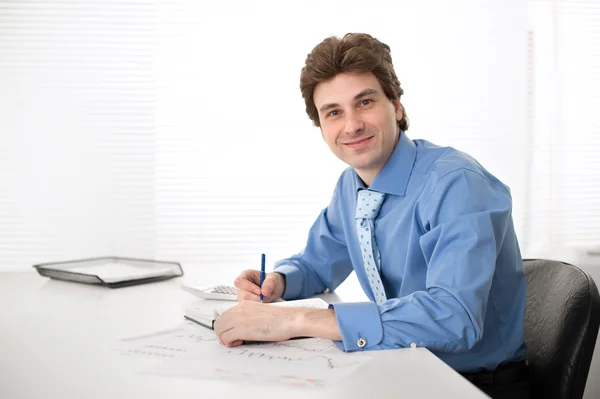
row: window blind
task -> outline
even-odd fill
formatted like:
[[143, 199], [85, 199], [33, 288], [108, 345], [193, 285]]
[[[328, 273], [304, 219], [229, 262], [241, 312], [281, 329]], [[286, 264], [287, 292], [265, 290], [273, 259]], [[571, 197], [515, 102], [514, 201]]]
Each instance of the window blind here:
[[34, 263], [112, 254], [151, 257], [155, 255], [154, 151], [155, 105], [154, 66], [157, 5], [150, 1], [19, 1], [0, 1], [0, 270], [26, 270]]
[[533, 58], [534, 65], [533, 142], [530, 148], [533, 168], [530, 179], [531, 191], [529, 249], [529, 256], [544, 256], [573, 261], [585, 251], [600, 248], [600, 161], [597, 156], [600, 146], [600, 123], [597, 119], [596, 105], [599, 99], [600, 81], [600, 4], [596, 1], [557, 1], [533, 1], [529, 3], [530, 26], [535, 44]]
[[[0, 121], [3, 143], [0, 153], [2, 192], [0, 196], [0, 268], [22, 268], [39, 261], [110, 253], [181, 261], [187, 270], [197, 269], [212, 280], [258, 264], [261, 252], [267, 253], [269, 263], [302, 250], [309, 227], [330, 199], [335, 182], [345, 165], [333, 156], [307, 118], [298, 87], [300, 69], [309, 50], [326, 36], [365, 31], [391, 45], [396, 70], [406, 92], [403, 100], [412, 123], [408, 135], [469, 152], [513, 189], [517, 229], [522, 227], [526, 115], [526, 9], [520, 1], [460, 1], [459, 5], [438, 1], [393, 3], [375, 0], [366, 10], [361, 2], [249, 2], [231, 0], [221, 2], [165, 1], [88, 2], [72, 0], [39, 2], [3, 2], [0, 6], [0, 100], [3, 111]], [[399, 20], [381, 23], [381, 8]]]
[[596, 1], [559, 1], [556, 5], [556, 41], [558, 80], [558, 126], [560, 130], [556, 147], [557, 153], [557, 165], [554, 169], [557, 175], [558, 197], [559, 206], [557, 214], [563, 217], [558, 219], [561, 238], [569, 246], [593, 247], [600, 248], [600, 157], [600, 122], [598, 118], [597, 106], [600, 102], [600, 4]]

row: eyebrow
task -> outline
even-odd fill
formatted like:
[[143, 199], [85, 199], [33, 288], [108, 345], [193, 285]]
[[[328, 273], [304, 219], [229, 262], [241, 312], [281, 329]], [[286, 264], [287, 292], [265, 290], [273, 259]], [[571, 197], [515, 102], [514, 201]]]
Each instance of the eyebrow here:
[[[377, 90], [369, 88], [362, 91], [356, 95], [353, 99], [354, 101], [359, 100], [364, 97], [366, 96], [373, 95], [373, 94], [377, 95], [379, 94]], [[339, 106], [339, 104], [335, 103], [329, 103], [331, 104], [326, 104], [319, 108], [319, 112], [323, 112], [329, 109], [334, 108]]]

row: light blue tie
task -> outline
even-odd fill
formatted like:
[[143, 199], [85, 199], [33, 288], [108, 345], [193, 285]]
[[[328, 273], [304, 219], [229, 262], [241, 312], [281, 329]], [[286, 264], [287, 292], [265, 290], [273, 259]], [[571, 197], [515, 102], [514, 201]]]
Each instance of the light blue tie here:
[[379, 272], [380, 268], [380, 255], [379, 250], [375, 241], [374, 220], [378, 213], [383, 202], [385, 194], [368, 190], [360, 190], [358, 194], [356, 212], [356, 223], [359, 241], [365, 269], [377, 305], [383, 304], [387, 298], [381, 280]]

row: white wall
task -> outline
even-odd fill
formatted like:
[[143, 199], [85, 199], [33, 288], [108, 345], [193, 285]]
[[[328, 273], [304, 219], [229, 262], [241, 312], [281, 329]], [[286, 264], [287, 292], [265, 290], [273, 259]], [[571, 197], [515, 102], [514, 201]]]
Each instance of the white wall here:
[[299, 74], [307, 52], [325, 37], [364, 30], [390, 45], [396, 69], [405, 91], [403, 101], [411, 121], [410, 138], [423, 138], [469, 152], [513, 189], [514, 219], [524, 255], [578, 261], [584, 248], [600, 244], [600, 166], [597, 155], [600, 144], [596, 107], [600, 85], [597, 37], [600, 27], [597, 1], [531, 0], [384, 1], [306, 1], [284, 2], [228, 0], [218, 2], [135, 0], [112, 2], [73, 0], [36, 2], [5, 0], [0, 3], [0, 271], [29, 270], [34, 263], [111, 254], [181, 261], [185, 269], [219, 282], [245, 268], [257, 266], [260, 253], [267, 253], [269, 263], [300, 250], [313, 219], [328, 202], [334, 183], [344, 166], [331, 154], [306, 116], [298, 87]]
[[600, 148], [600, 122], [596, 116], [600, 87], [600, 47], [596, 41], [600, 31], [600, 3], [596, 0], [574, 2], [561, 0], [553, 1], [538, 0], [529, 2], [528, 22], [532, 55], [530, 63], [533, 72], [528, 91], [532, 91], [529, 136], [531, 150], [527, 160], [531, 171], [531, 183], [528, 187], [530, 201], [525, 221], [528, 256], [553, 258], [573, 262], [587, 262], [585, 252], [591, 249], [600, 250], [600, 159], [597, 155]]
[[516, 227], [522, 229], [526, 114], [526, 41], [526, 9], [519, 1], [401, 2], [374, 1], [366, 8], [362, 2], [301, 2], [285, 3], [229, 1], [208, 4], [192, 1], [97, 3], [74, 1], [37, 3], [7, 2], [0, 12], [0, 88], [2, 148], [0, 152], [0, 218], [0, 270], [24, 270], [33, 263], [113, 253], [123, 255], [179, 260], [188, 269], [206, 268], [227, 273], [256, 265], [260, 253], [265, 252], [270, 262], [300, 250], [313, 219], [327, 203], [337, 177], [345, 166], [331, 155], [305, 114], [298, 86], [299, 71], [309, 50], [327, 36], [366, 30], [391, 46], [396, 68], [406, 93], [404, 102], [412, 123], [409, 135], [470, 152], [514, 189]]
[[328, 202], [335, 182], [344, 166], [330, 152], [306, 116], [299, 88], [299, 72], [310, 49], [327, 36], [359, 31], [369, 32], [391, 46], [396, 70], [405, 91], [404, 103], [412, 124], [408, 133], [411, 138], [423, 138], [469, 152], [512, 187], [515, 200], [515, 218], [518, 228], [522, 226], [526, 121], [526, 9], [520, 1], [459, 2], [373, 1], [366, 8], [363, 2], [245, 2], [228, 0], [208, 7], [193, 1], [166, 2], [162, 5], [158, 63], [157, 191], [157, 253], [160, 257], [181, 259], [187, 266], [211, 268], [211, 273], [257, 266], [261, 251], [267, 253], [269, 263], [300, 250], [315, 216]]
[[228, 273], [256, 265], [260, 253], [266, 252], [270, 263], [301, 249], [307, 230], [319, 210], [327, 204], [333, 185], [344, 165], [331, 155], [305, 114], [298, 86], [299, 71], [309, 50], [328, 35], [367, 31], [391, 46], [396, 69], [406, 93], [403, 100], [411, 121], [410, 138], [423, 138], [469, 152], [511, 187], [514, 199], [514, 216], [524, 255], [572, 259], [563, 254], [600, 241], [599, 170], [594, 153], [600, 144], [593, 106], [598, 87], [593, 40], [585, 41], [598, 25], [592, 1], [572, 3], [564, 1], [399, 1], [347, 2], [327, 1], [284, 2], [228, 0], [219, 2], [131, 0], [127, 2], [51, 1], [39, 2], [3, 1], [0, 13], [0, 270], [27, 270], [37, 262], [110, 254], [180, 260], [185, 268], [219, 270]]
[[4, 1], [0, 3], [0, 270], [28, 270], [35, 263], [111, 254], [154, 257], [156, 232], [154, 195], [155, 145], [155, 80], [154, 69], [156, 26], [156, 12], [149, 2], [127, 3], [73, 1], [62, 2], [38, 2]]

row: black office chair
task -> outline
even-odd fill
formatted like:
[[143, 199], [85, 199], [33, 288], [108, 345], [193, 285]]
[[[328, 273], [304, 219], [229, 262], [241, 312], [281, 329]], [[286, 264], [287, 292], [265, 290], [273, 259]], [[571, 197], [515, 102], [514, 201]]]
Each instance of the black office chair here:
[[557, 261], [538, 259], [528, 259], [524, 261], [527, 290], [527, 298], [524, 333], [527, 346], [527, 359], [530, 369], [532, 398], [554, 399], [569, 399], [582, 398], [600, 325], [600, 297], [595, 283], [587, 273], [575, 266]]

